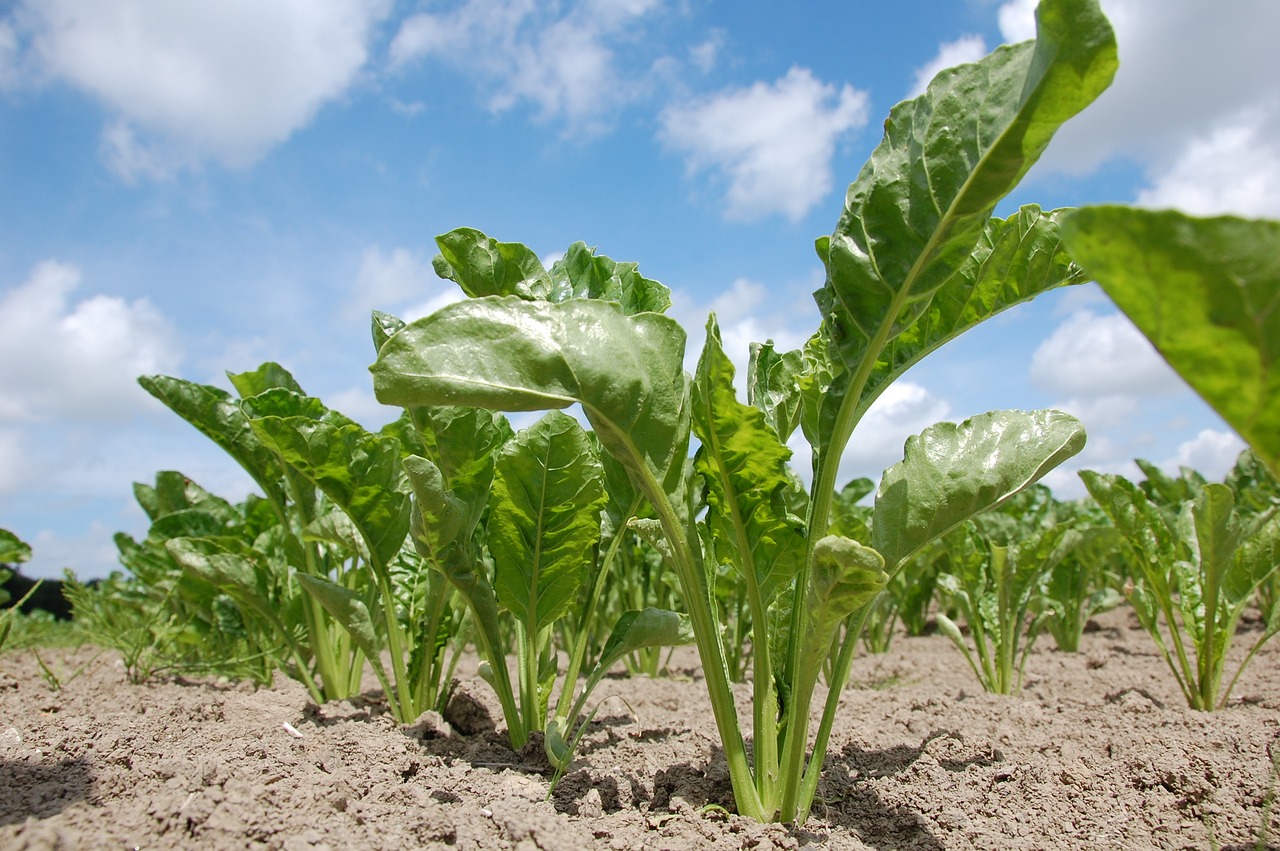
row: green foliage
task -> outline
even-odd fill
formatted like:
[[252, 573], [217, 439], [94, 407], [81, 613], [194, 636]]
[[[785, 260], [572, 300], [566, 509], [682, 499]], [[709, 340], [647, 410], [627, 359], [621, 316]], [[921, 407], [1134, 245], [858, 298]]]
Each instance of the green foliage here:
[[1070, 251], [1182, 378], [1244, 438], [1273, 473], [1280, 473], [1280, 313], [1280, 221], [1245, 220], [1233, 217], [1195, 218], [1176, 211], [1152, 211], [1114, 206], [1095, 206], [1076, 210], [1063, 221], [1063, 237]]
[[[0, 563], [8, 564], [19, 563], [29, 560], [31, 552], [30, 546], [8, 530], [0, 528]], [[10, 608], [0, 611], [0, 651], [4, 648], [13, 628], [13, 623], [18, 614], [19, 607], [29, 599], [39, 587], [39, 582], [19, 600], [15, 601]], [[0, 580], [5, 580], [13, 574], [6, 569], [0, 567]], [[0, 602], [7, 602], [9, 598], [8, 592], [0, 590]]]
[[[1106, 88], [1117, 66], [1112, 32], [1093, 0], [1045, 0], [1038, 9], [1039, 38], [939, 75], [923, 96], [893, 108], [883, 141], [850, 189], [836, 231], [816, 244], [828, 275], [816, 297], [824, 320], [803, 351], [779, 354], [768, 344], [753, 348], [746, 406], [734, 399], [731, 374], [713, 318], [695, 377], [684, 374], [685, 331], [625, 286], [579, 287], [576, 260], [545, 273], [530, 250], [467, 230], [442, 237], [437, 269], [473, 297], [389, 332], [371, 369], [378, 399], [410, 409], [458, 404], [510, 412], [581, 407], [603, 453], [601, 464], [619, 466], [644, 505], [632, 527], [667, 560], [676, 578], [702, 664], [739, 811], [757, 819], [803, 822], [813, 800], [832, 722], [855, 643], [881, 588], [907, 562], [944, 534], [1025, 489], [1084, 444], [1080, 423], [1058, 412], [997, 412], [932, 428], [908, 442], [905, 460], [887, 471], [875, 500], [869, 541], [832, 533], [838, 464], [855, 427], [875, 399], [913, 364], [965, 330], [1044, 291], [1084, 280], [1061, 247], [1057, 226], [1062, 214], [1028, 206], [1006, 218], [992, 218], [995, 208], [1037, 160], [1057, 128]], [[497, 608], [470, 535], [458, 535], [466, 501], [452, 494], [445, 477], [424, 467], [413, 476], [421, 550], [443, 555], [451, 580], [474, 593], [478, 624]], [[732, 691], [725, 634], [743, 636], [743, 619], [727, 619], [725, 600], [740, 600], [752, 633], [754, 744], [749, 758]], [[799, 426], [813, 448], [813, 482], [807, 497], [796, 490], [784, 443]], [[824, 662], [834, 652], [828, 699], [810, 752], [810, 700]], [[624, 279], [635, 267], [594, 263], [599, 279]], [[686, 464], [692, 436], [700, 442], [692, 472]], [[719, 593], [733, 576], [742, 584], [737, 594]], [[489, 670], [501, 691], [502, 670]]]
[[[1238, 678], [1260, 647], [1280, 630], [1280, 618], [1274, 608], [1266, 612], [1264, 630], [1229, 680], [1225, 679], [1226, 657], [1242, 616], [1260, 588], [1274, 576], [1280, 563], [1280, 510], [1273, 506], [1254, 512], [1238, 507], [1236, 494], [1228, 484], [1207, 483], [1196, 487], [1183, 498], [1164, 502], [1159, 495], [1169, 490], [1161, 487], [1141, 488], [1119, 475], [1081, 471], [1086, 487], [1122, 534], [1136, 580], [1128, 596], [1140, 621], [1152, 636], [1192, 708], [1210, 712], [1224, 706]], [[1245, 460], [1237, 468], [1252, 466]]]

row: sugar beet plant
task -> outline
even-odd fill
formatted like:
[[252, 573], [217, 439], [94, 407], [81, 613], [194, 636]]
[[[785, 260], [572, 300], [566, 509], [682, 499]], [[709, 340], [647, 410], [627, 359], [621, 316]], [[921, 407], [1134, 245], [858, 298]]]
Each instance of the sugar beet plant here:
[[[473, 297], [396, 330], [382, 345], [372, 371], [379, 400], [406, 407], [452, 405], [515, 412], [581, 407], [608, 462], [620, 467], [645, 506], [640, 526], [659, 541], [682, 589], [739, 811], [760, 820], [805, 821], [813, 800], [832, 724], [864, 617], [888, 579], [914, 554], [967, 519], [1004, 502], [1083, 446], [1079, 422], [1056, 411], [1000, 411], [932, 427], [907, 441], [904, 459], [881, 477], [867, 541], [828, 533], [839, 462], [859, 420], [885, 389], [921, 358], [971, 327], [1048, 289], [1084, 280], [1059, 246], [1058, 214], [1027, 205], [1003, 219], [992, 214], [1045, 149], [1056, 129], [1109, 86], [1116, 64], [1113, 33], [1093, 0], [1046, 0], [1039, 6], [1037, 40], [1000, 48], [982, 61], [940, 73], [923, 96], [892, 109], [883, 139], [848, 192], [836, 231], [816, 243], [827, 279], [816, 295], [822, 323], [801, 352], [778, 353], [769, 344], [753, 348], [746, 405], [734, 396], [732, 367], [712, 316], [694, 376], [683, 371], [686, 332], [662, 312], [625, 310], [586, 268], [567, 275], [564, 263], [547, 272], [528, 249], [465, 230], [441, 238], [441, 269]], [[719, 564], [731, 565], [745, 587], [751, 624], [752, 705], [749, 728], [735, 708], [723, 639], [725, 632], [709, 581]], [[808, 495], [796, 492], [786, 442], [799, 427], [814, 450]], [[833, 652], [829, 694], [812, 740], [809, 715], [821, 668]], [[441, 490], [414, 488], [424, 521], [435, 521]], [[692, 475], [685, 475], [691, 437], [699, 440]]]

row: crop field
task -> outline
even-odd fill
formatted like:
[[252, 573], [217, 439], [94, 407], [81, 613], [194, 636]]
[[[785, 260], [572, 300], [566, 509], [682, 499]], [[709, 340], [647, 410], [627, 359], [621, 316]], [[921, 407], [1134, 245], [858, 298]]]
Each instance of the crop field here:
[[[122, 571], [90, 585], [69, 574], [58, 595], [74, 614], [70, 625], [0, 609], [0, 846], [20, 848], [1106, 848], [1272, 848], [1277, 841], [1280, 738], [1280, 478], [1280, 222], [1103, 206], [996, 213], [1058, 131], [1110, 85], [1118, 63], [1115, 36], [1095, 0], [1042, 0], [1036, 38], [940, 72], [923, 94], [891, 109], [883, 139], [850, 187], [834, 230], [814, 243], [825, 270], [819, 328], [795, 351], [755, 342], [740, 376], [711, 314], [700, 338], [668, 316], [670, 289], [579, 241], [548, 266], [528, 247], [463, 227], [438, 236], [434, 270], [467, 296], [411, 323], [375, 310], [370, 321], [372, 391], [400, 417], [374, 432], [308, 393], [281, 363], [227, 375], [234, 392], [170, 375], [140, 376], [141, 387], [243, 467], [257, 491], [234, 503], [172, 469], [133, 489], [151, 525], [144, 537], [115, 536]], [[841, 481], [840, 465], [868, 409], [911, 367], [969, 329], [1047, 291], [1095, 280], [1160, 354], [1248, 445], [1222, 480], [1133, 459], [1140, 476], [1081, 469], [1085, 498], [1060, 500], [1042, 479], [1086, 446], [1085, 426], [1063, 410], [994, 410], [924, 427], [877, 480]], [[0, 564], [21, 565], [31, 547], [0, 528]], [[794, 468], [791, 441], [804, 439], [812, 466]], [[29, 604], [54, 586], [0, 593]]]
[[[472, 676], [474, 657], [461, 666], [462, 683], [444, 716], [431, 711], [407, 726], [390, 718], [375, 680], [357, 697], [316, 706], [299, 683], [280, 677], [271, 689], [206, 678], [129, 684], [117, 653], [40, 651], [47, 665], [65, 677], [87, 664], [82, 674], [53, 691], [28, 650], [0, 656], [0, 846], [7, 848], [472, 848], [628, 848], [1035, 849], [1055, 848], [1180, 849], [1276, 847], [1280, 817], [1272, 803], [1278, 781], [1270, 759], [1280, 729], [1280, 659], [1270, 644], [1248, 670], [1228, 708], [1212, 714], [1190, 710], [1133, 612], [1121, 607], [1098, 617], [1074, 655], [1040, 643], [1032, 652], [1020, 696], [984, 693], [947, 638], [895, 636], [888, 654], [858, 656], [842, 701], [813, 815], [801, 830], [733, 815], [732, 792], [695, 655], [683, 648], [659, 678], [608, 679], [601, 693], [610, 696], [594, 719], [569, 770], [549, 798], [550, 767], [540, 747], [512, 750], [490, 688]], [[750, 688], [740, 684], [734, 694], [745, 704]]]

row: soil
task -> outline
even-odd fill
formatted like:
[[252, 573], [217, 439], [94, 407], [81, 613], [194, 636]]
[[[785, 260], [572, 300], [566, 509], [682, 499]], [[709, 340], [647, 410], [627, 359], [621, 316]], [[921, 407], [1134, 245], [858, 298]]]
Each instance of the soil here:
[[221, 681], [172, 681], [131, 685], [115, 655], [93, 650], [41, 651], [41, 658], [64, 682], [52, 689], [29, 650], [0, 656], [0, 848], [9, 849], [478, 849], [834, 849], [1275, 848], [1280, 840], [1280, 807], [1269, 804], [1277, 784], [1272, 758], [1280, 754], [1280, 641], [1267, 646], [1244, 673], [1227, 708], [1211, 714], [1189, 710], [1153, 642], [1122, 609], [1093, 622], [1078, 654], [1059, 653], [1048, 636], [1037, 642], [1020, 696], [986, 695], [959, 653], [943, 636], [896, 637], [888, 655], [858, 658], [833, 737], [814, 814], [804, 826], [764, 825], [733, 814], [731, 790], [695, 655], [682, 648], [664, 678], [609, 679], [601, 689], [626, 698], [604, 703], [573, 766], [548, 799], [549, 776], [538, 746], [516, 754], [506, 744], [495, 699], [481, 680], [465, 675], [445, 716], [428, 712], [412, 725], [394, 724], [372, 689], [359, 700], [314, 706], [300, 686], [280, 676], [271, 689]]

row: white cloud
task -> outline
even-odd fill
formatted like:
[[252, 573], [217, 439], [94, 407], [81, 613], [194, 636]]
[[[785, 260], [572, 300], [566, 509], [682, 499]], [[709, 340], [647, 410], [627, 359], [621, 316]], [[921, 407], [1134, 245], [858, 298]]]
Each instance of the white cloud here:
[[446, 12], [424, 12], [405, 18], [388, 49], [392, 68], [401, 68], [425, 57], [432, 57], [486, 79], [493, 88], [488, 105], [495, 111], [505, 111], [524, 101], [534, 105], [543, 119], [564, 118], [577, 130], [595, 131], [603, 128], [610, 114], [645, 88], [634, 73], [620, 68], [619, 47], [644, 42], [636, 27], [662, 6], [653, 0], [594, 0], [550, 8], [530, 0], [467, 0], [461, 6]]
[[75, 422], [126, 421], [151, 400], [135, 381], [140, 374], [174, 371], [181, 358], [177, 335], [166, 318], [145, 299], [128, 302], [120, 298], [96, 295], [70, 305], [70, 296], [80, 283], [80, 273], [74, 266], [50, 261], [36, 266], [28, 280], [0, 296], [0, 422], [40, 421], [55, 417]]
[[218, 3], [73, 0], [25, 0], [23, 21], [29, 40], [29, 54], [45, 75], [67, 82], [101, 100], [115, 116], [104, 132], [103, 144], [109, 164], [124, 178], [154, 177], [208, 156], [230, 166], [247, 166], [309, 122], [323, 104], [341, 95], [353, 84], [368, 58], [368, 45], [375, 27], [390, 11], [390, 0], [222, 0]]
[[957, 65], [975, 62], [983, 57], [988, 52], [983, 38], [978, 35], [966, 35], [954, 41], [941, 43], [937, 55], [923, 66], [917, 69], [914, 82], [908, 98], [913, 98], [923, 93], [931, 81], [940, 71]]
[[1210, 481], [1221, 481], [1234, 466], [1239, 455], [1246, 445], [1234, 432], [1203, 429], [1193, 438], [1180, 444], [1172, 457], [1160, 462], [1158, 466], [1172, 475], [1182, 467], [1187, 467], [1197, 471]]
[[351, 297], [343, 315], [349, 320], [366, 319], [371, 310], [394, 312], [408, 303], [422, 298], [442, 289], [442, 283], [456, 290], [452, 282], [442, 282], [434, 272], [430, 259], [420, 253], [404, 248], [396, 248], [386, 253], [380, 246], [372, 246], [364, 252]]
[[998, 24], [1003, 38], [1009, 43], [1016, 43], [1032, 39], [1036, 37], [1035, 10], [1038, 4], [1038, 0], [1012, 0], [1001, 6], [998, 12]]
[[833, 189], [832, 160], [838, 138], [867, 123], [868, 95], [847, 85], [839, 89], [816, 79], [808, 69], [795, 67], [773, 84], [758, 82], [749, 87], [729, 89], [711, 97], [671, 106], [661, 116], [663, 143], [685, 154], [690, 173], [712, 168], [727, 182], [725, 216], [731, 220], [755, 220], [778, 212], [797, 221]]
[[1280, 129], [1280, 109], [1268, 115], [1254, 110], [1192, 139], [1169, 165], [1155, 170], [1150, 174], [1151, 186], [1138, 193], [1137, 204], [1149, 207], [1173, 207], [1195, 215], [1235, 214], [1250, 217], [1280, 217], [1280, 146], [1274, 142]]
[[1099, 315], [1087, 309], [1072, 313], [1034, 352], [1030, 369], [1031, 381], [1045, 391], [1072, 396], [1079, 400], [1092, 400], [1121, 394], [1145, 396], [1176, 392], [1185, 386], [1140, 332], [1121, 314]]
[[15, 428], [0, 428], [0, 494], [19, 493], [23, 487], [36, 480], [36, 471], [29, 448], [26, 444], [22, 430]]
[[[949, 419], [951, 408], [947, 401], [936, 396], [923, 386], [909, 381], [897, 381], [889, 386], [866, 413], [854, 432], [839, 465], [838, 481], [839, 487], [854, 478], [863, 477], [878, 480], [884, 470], [902, 459], [906, 439], [932, 425]], [[793, 450], [792, 466], [805, 482], [811, 481], [812, 452], [801, 432], [797, 430], [788, 444]]]

